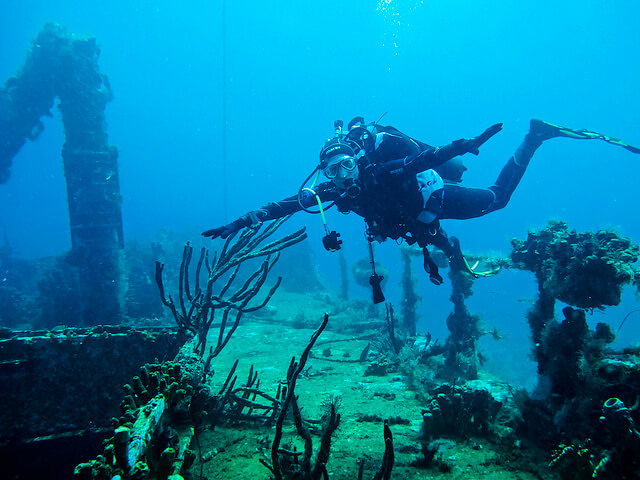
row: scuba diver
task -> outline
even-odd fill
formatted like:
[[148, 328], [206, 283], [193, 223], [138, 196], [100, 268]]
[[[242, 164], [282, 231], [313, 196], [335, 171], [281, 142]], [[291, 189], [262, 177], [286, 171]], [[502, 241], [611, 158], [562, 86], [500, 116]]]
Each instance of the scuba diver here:
[[[374, 293], [374, 304], [385, 300], [380, 288], [381, 276], [376, 274], [372, 245], [373, 240], [381, 242], [388, 238], [407, 241], [422, 248], [425, 270], [434, 284], [439, 285], [444, 281], [429, 251], [429, 245], [439, 248], [448, 258], [451, 268], [465, 270], [476, 277], [497, 272], [478, 272], [469, 265], [461, 251], [458, 239], [447, 235], [439, 223], [445, 219], [468, 219], [482, 216], [506, 206], [523, 175], [533, 155], [544, 141], [556, 137], [566, 137], [582, 139], [599, 139], [622, 146], [635, 153], [640, 150], [611, 137], [586, 130], [574, 130], [533, 119], [523, 141], [504, 166], [494, 184], [487, 188], [472, 188], [459, 185], [465, 168], [459, 157], [467, 153], [478, 155], [481, 146], [503, 128], [501, 123], [494, 124], [477, 137], [456, 140], [444, 146], [434, 147], [408, 136], [391, 126], [383, 126], [376, 122], [365, 124], [363, 117], [355, 117], [344, 130], [342, 120], [334, 123], [335, 135], [322, 146], [318, 164], [299, 189], [298, 194], [247, 213], [230, 223], [204, 232], [203, 236], [224, 239], [244, 228], [263, 221], [276, 219], [302, 210], [321, 215], [326, 233], [322, 243], [328, 251], [340, 250], [340, 234], [328, 229], [323, 211], [335, 205], [341, 213], [353, 212], [364, 218], [372, 269], [370, 280]], [[317, 183], [321, 173], [329, 180]]]

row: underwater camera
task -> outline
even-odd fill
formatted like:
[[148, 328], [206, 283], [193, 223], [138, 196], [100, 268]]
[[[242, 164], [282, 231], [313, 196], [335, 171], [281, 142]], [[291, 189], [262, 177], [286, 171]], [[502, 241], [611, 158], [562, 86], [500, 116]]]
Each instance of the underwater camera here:
[[340, 237], [340, 234], [334, 230], [329, 233], [322, 238], [322, 242], [324, 247], [327, 251], [334, 252], [340, 249], [343, 242], [337, 237]]

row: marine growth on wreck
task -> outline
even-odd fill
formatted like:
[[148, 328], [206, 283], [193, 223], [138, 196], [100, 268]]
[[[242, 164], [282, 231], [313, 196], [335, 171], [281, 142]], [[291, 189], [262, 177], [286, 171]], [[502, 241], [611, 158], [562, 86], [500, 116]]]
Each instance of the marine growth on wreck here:
[[[316, 267], [319, 262], [303, 228], [287, 218], [247, 226], [224, 239], [208, 240], [163, 230], [152, 240], [124, 241], [117, 149], [108, 142], [105, 105], [114, 98], [107, 76], [97, 67], [100, 51], [95, 37], [72, 34], [59, 24], [47, 23], [35, 39], [23, 67], [0, 88], [0, 184], [8, 181], [14, 157], [28, 140], [36, 141], [57, 98], [66, 137], [61, 155], [67, 187], [71, 249], [63, 255], [33, 260], [21, 258], [5, 232], [0, 251], [0, 381], [4, 387], [0, 412], [0, 456], [4, 478], [71, 478], [83, 480], [273, 479], [277, 480], [366, 479], [640, 479], [640, 345], [615, 347], [622, 325], [591, 321], [593, 312], [615, 311], [628, 288], [640, 293], [640, 246], [612, 230], [578, 231], [562, 220], [513, 238], [508, 255], [464, 251], [466, 262], [483, 265], [485, 275], [450, 267], [446, 255], [437, 248], [403, 244], [398, 262], [340, 255], [336, 282], [329, 286]], [[529, 354], [538, 372], [532, 390], [511, 384], [485, 368], [487, 342], [510, 342], [474, 304], [485, 276], [499, 276], [510, 269], [535, 282], [536, 295], [524, 316], [510, 319], [530, 328], [530, 343], [510, 347]], [[431, 298], [419, 281], [427, 257], [445, 273], [449, 312], [442, 318], [427, 317]], [[371, 302], [372, 268], [382, 277], [376, 286], [398, 292], [395, 301]], [[447, 327], [445, 337], [437, 338], [427, 330], [438, 322]], [[634, 309], [621, 322], [633, 322]]]

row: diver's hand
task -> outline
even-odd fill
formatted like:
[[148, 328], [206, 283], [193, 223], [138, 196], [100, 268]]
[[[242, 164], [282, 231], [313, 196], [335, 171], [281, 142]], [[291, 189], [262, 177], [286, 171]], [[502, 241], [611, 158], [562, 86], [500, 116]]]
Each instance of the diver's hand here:
[[437, 160], [442, 163], [450, 159], [467, 153], [471, 153], [475, 155], [479, 155], [479, 147], [502, 129], [502, 123], [498, 123], [486, 129], [481, 135], [470, 139], [459, 139], [454, 141], [450, 144], [436, 149], [435, 154]]
[[497, 123], [488, 128], [480, 135], [471, 139], [466, 140], [466, 144], [467, 152], [475, 155], [479, 155], [479, 147], [500, 131], [501, 131], [503, 124], [501, 123]]
[[202, 232], [202, 235], [206, 237], [211, 237], [211, 239], [219, 238], [225, 239], [243, 228], [250, 226], [254, 222], [252, 222], [249, 214], [246, 214], [241, 217], [228, 224]]
[[211, 239], [219, 238], [226, 239], [230, 235], [238, 231], [242, 227], [238, 227], [232, 223], [215, 228], [204, 231], [202, 235], [206, 237], [211, 237]]

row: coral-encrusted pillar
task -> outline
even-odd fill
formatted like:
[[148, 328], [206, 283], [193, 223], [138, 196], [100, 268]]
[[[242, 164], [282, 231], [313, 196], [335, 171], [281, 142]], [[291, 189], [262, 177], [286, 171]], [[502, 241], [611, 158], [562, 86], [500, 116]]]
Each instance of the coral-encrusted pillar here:
[[112, 97], [107, 79], [98, 69], [99, 48], [93, 38], [66, 38], [70, 49], [68, 73], [59, 88], [60, 103], [59, 108], [62, 113], [66, 140], [62, 152], [67, 189], [72, 247], [71, 257], [79, 268], [83, 323], [87, 325], [118, 322], [120, 316], [119, 301], [119, 256], [123, 241], [121, 207], [116, 147], [109, 146], [104, 112], [106, 104]]
[[16, 77], [9, 79], [0, 91], [0, 126], [7, 126], [0, 134], [0, 184], [8, 179], [11, 160], [27, 139], [34, 140], [43, 128], [40, 118], [44, 115], [51, 115], [49, 111], [56, 96], [60, 99], [59, 108], [62, 114], [66, 140], [62, 152], [67, 188], [72, 247], [68, 259], [78, 270], [82, 307], [77, 319], [69, 319], [69, 323], [89, 325], [120, 322], [120, 310], [118, 281], [120, 277], [119, 258], [123, 243], [121, 205], [116, 148], [109, 145], [104, 111], [106, 104], [112, 97], [107, 77], [100, 72], [98, 66], [99, 49], [94, 38], [68, 34], [63, 27], [51, 23], [46, 25], [35, 40], [24, 66]]

